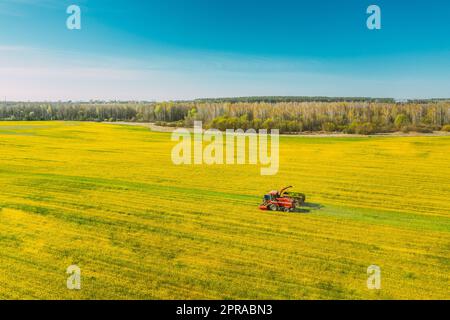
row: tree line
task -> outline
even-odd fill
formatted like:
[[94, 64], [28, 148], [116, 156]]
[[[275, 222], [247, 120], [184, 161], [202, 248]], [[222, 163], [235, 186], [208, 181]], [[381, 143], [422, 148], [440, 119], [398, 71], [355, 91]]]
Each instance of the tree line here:
[[229, 102], [233, 103], [244, 102], [250, 103], [261, 102], [271, 103], [288, 102], [376, 102], [395, 103], [395, 100], [391, 98], [380, 98], [358, 97], [336, 97], [314, 96], [253, 96], [251, 97], [242, 97], [220, 98], [208, 98], [196, 99], [195, 102], [201, 102], [218, 103]]
[[148, 102], [98, 102], [80, 103], [64, 102], [44, 103], [32, 102], [22, 103], [12, 102], [0, 103], [0, 120], [26, 120], [30, 121], [43, 120], [102, 121], [154, 122], [166, 126], [192, 126], [193, 122], [198, 120], [203, 122], [204, 127], [216, 128], [221, 130], [230, 129], [278, 129], [283, 133], [314, 132], [336, 132], [366, 134], [400, 131], [431, 132], [437, 130], [450, 130], [450, 100], [423, 100], [400, 102], [391, 101], [391, 99], [344, 98], [328, 101], [320, 98], [286, 97], [273, 97], [259, 98], [263, 101], [255, 100], [259, 97], [249, 98], [203, 99], [191, 101], [163, 102], [156, 103]]
[[51, 120], [72, 121], [137, 121], [139, 117], [143, 118], [141, 113], [146, 113], [144, 109], [148, 108], [149, 103], [115, 102], [108, 103], [100, 102], [81, 103], [63, 102], [42, 103], [38, 102], [4, 102], [0, 104], [0, 120], [20, 121], [24, 120], [29, 121], [47, 121]]

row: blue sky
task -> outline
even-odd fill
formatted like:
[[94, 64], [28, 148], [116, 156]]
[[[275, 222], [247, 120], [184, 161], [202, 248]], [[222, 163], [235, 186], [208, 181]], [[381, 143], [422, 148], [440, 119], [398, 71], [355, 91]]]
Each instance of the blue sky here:
[[[0, 95], [10, 100], [79, 100], [102, 99], [144, 100], [188, 99], [202, 97], [248, 96], [257, 95], [363, 96], [407, 98], [450, 97], [450, 2], [445, 0], [370, 0], [183, 0], [150, 0], [146, 1], [104, 0], [0, 0]], [[82, 13], [82, 30], [68, 30], [66, 26], [66, 8], [72, 4], [80, 5]], [[381, 7], [382, 30], [368, 30], [366, 26], [366, 8], [373, 3]]]

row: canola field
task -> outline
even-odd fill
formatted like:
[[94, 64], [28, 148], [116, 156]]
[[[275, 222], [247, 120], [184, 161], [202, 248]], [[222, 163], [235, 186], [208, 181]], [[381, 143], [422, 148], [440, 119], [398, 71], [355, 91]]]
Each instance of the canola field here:
[[[147, 128], [96, 123], [54, 122], [0, 122], [0, 299], [450, 299], [450, 137], [368, 137], [362, 138], [280, 137], [280, 172], [274, 176], [261, 176], [258, 165], [174, 165], [171, 160], [171, 133], [150, 132]], [[307, 195], [307, 206], [297, 213], [258, 211], [263, 193], [291, 184]], [[81, 268], [81, 290], [68, 290], [66, 268], [75, 264]], [[381, 267], [381, 290], [367, 289], [367, 268], [370, 264]]]

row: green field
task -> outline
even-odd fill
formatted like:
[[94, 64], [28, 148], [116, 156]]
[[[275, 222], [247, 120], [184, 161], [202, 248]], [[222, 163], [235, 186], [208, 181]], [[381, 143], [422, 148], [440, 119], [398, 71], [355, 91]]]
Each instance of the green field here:
[[[170, 133], [156, 133], [140, 127], [90, 123], [60, 122], [0, 122], [0, 299], [308, 299], [450, 299], [450, 137], [368, 137], [364, 138], [282, 137], [280, 147], [280, 170], [276, 176], [260, 176], [260, 166], [243, 165], [175, 166], [171, 160], [172, 143]], [[300, 213], [265, 212], [257, 209], [262, 196], [267, 191], [294, 184], [296, 190], [307, 194], [307, 207]], [[78, 291], [66, 289], [66, 268], [74, 263], [82, 269], [82, 289]], [[368, 265], [381, 266], [382, 290], [368, 290], [366, 285]]]

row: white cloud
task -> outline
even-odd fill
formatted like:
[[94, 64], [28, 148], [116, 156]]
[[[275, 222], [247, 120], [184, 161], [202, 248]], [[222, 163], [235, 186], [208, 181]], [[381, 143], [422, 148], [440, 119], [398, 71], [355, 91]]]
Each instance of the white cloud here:
[[0, 52], [19, 52], [30, 51], [31, 49], [31, 48], [20, 46], [16, 46], [0, 45]]
[[[187, 99], [204, 97], [246, 96], [269, 95], [317, 95], [340, 96], [409, 97], [407, 98], [450, 95], [446, 68], [447, 64], [442, 64], [442, 81], [436, 81], [436, 74], [433, 74], [434, 81], [430, 81], [431, 75], [428, 70], [415, 70], [394, 68], [396, 59], [386, 60], [369, 64], [364, 61], [312, 61], [269, 58], [202, 52], [191, 52], [181, 51], [150, 53], [139, 58], [110, 56], [105, 55], [60, 51], [10, 45], [2, 45], [0, 49], [0, 97], [6, 97], [11, 100], [82, 100], [97, 99], [148, 100]], [[419, 60], [415, 59], [406, 65], [416, 66]], [[350, 63], [357, 68], [349, 68]]]

